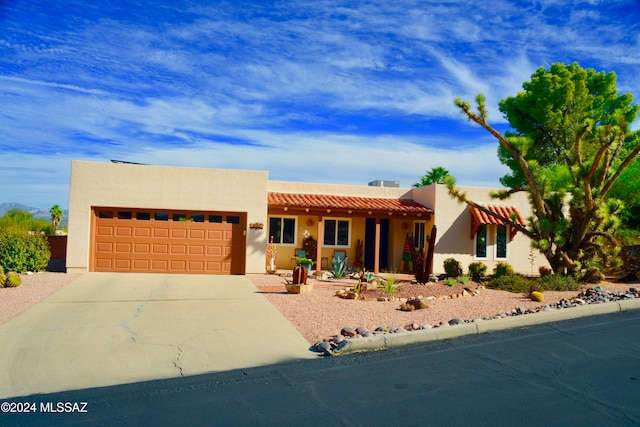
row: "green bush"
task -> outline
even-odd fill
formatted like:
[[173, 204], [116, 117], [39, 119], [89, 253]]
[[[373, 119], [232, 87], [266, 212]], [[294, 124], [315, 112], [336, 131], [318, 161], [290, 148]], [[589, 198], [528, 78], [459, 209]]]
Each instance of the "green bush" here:
[[456, 279], [452, 277], [449, 277], [444, 280], [444, 284], [445, 284], [451, 287], [455, 286], [457, 284], [457, 280]]
[[463, 274], [462, 266], [460, 262], [453, 258], [447, 258], [444, 262], [444, 270], [448, 277], [457, 277]]
[[501, 262], [497, 263], [493, 270], [494, 274], [493, 273], [494, 278], [497, 278], [508, 275], [513, 275], [514, 271], [511, 265], [505, 262]]
[[527, 293], [531, 287], [535, 283], [523, 276], [514, 274], [509, 275], [504, 275], [495, 277], [488, 281], [486, 285], [488, 288], [520, 293]]
[[463, 285], [468, 284], [471, 280], [472, 279], [468, 276], [460, 276], [457, 278], [457, 282]]
[[481, 262], [473, 262], [468, 266], [469, 272], [469, 276], [474, 280], [478, 280], [486, 276], [487, 269], [487, 265]]
[[12, 271], [20, 273], [27, 271], [41, 271], [45, 270], [50, 259], [51, 254], [48, 242], [44, 237], [38, 234], [31, 234], [27, 231], [14, 228], [7, 228], [5, 229], [0, 229], [0, 265], [7, 271]]
[[539, 279], [539, 283], [544, 290], [555, 291], [574, 291], [580, 289], [580, 284], [574, 277], [570, 276], [564, 276], [556, 274], [552, 274], [543, 276]]

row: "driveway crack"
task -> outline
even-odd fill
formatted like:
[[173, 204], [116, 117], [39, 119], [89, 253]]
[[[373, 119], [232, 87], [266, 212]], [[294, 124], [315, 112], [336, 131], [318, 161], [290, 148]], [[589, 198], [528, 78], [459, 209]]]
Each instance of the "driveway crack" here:
[[183, 368], [179, 365], [180, 359], [183, 351], [180, 346], [176, 346], [178, 352], [173, 362], [174, 368], [175, 366], [178, 370], [181, 377], [183, 377]]
[[131, 329], [128, 323], [139, 316], [142, 309], [149, 301], [145, 300], [140, 303], [134, 310], [132, 318], [129, 319], [121, 323], [120, 326], [130, 335], [130, 339], [132, 343], [136, 343], [137, 339], [137, 332]]

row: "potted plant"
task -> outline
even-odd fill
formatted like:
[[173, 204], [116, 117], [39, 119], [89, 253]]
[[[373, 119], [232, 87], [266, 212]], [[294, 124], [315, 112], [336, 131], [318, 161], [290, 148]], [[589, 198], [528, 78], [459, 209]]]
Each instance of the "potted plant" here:
[[301, 266], [303, 266], [307, 268], [307, 272], [310, 273], [310, 269], [313, 264], [315, 264], [315, 261], [311, 260], [312, 259], [302, 257], [298, 257], [297, 259], [296, 257], [296, 265]]

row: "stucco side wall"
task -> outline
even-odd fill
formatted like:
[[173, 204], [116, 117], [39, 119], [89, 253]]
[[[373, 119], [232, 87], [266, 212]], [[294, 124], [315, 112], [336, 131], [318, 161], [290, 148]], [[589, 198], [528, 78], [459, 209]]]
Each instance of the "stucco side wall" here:
[[[444, 273], [443, 261], [451, 256], [461, 262], [466, 274], [469, 263], [476, 261], [481, 261], [487, 265], [489, 275], [498, 261], [508, 262], [518, 274], [537, 274], [539, 266], [549, 266], [546, 258], [536, 250], [531, 251], [530, 239], [520, 232], [516, 233], [512, 240], [508, 244], [507, 260], [494, 260], [495, 235], [489, 233], [488, 259], [474, 260], [474, 240], [470, 234], [471, 216], [468, 206], [464, 204], [460, 204], [454, 199], [449, 196], [446, 186], [442, 185], [429, 186], [435, 194], [435, 203], [432, 207], [435, 211], [435, 222], [438, 232], [436, 239], [434, 262], [434, 270], [435, 274]], [[459, 187], [466, 192], [469, 199], [484, 205], [508, 205], [516, 207], [525, 221], [531, 214], [530, 206], [525, 193], [516, 193], [509, 199], [503, 201], [490, 198], [490, 192], [495, 189], [476, 187]], [[531, 263], [530, 253], [534, 255]]]
[[69, 272], [83, 272], [88, 270], [90, 246], [91, 208], [95, 206], [139, 208], [152, 208], [217, 211], [247, 212], [247, 230], [246, 273], [261, 273], [265, 271], [265, 248], [267, 241], [267, 227], [260, 229], [249, 229], [248, 223], [267, 223], [267, 189], [268, 173], [264, 171], [251, 171], [176, 167], [72, 161], [69, 209], [67, 267]]
[[276, 181], [268, 181], [268, 191], [272, 192], [298, 194], [318, 194], [357, 197], [392, 198], [410, 198], [411, 189], [392, 187], [380, 187], [364, 185], [322, 184], [324, 183], [291, 182]]

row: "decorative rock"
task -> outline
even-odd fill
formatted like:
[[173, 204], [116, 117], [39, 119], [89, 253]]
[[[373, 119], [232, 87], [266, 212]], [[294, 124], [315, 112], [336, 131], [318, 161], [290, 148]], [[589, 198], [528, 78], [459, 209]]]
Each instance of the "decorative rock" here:
[[454, 318], [450, 320], [449, 320], [448, 324], [451, 325], [456, 325], [460, 324], [465, 323], [464, 320], [463, 320], [459, 318]]
[[333, 355], [330, 343], [322, 341], [315, 344], [314, 347], [315, 348], [317, 352], [323, 353], [324, 356], [329, 356]]
[[361, 335], [368, 332], [367, 328], [363, 327], [357, 327], [355, 330], [356, 333]]
[[357, 334], [354, 328], [352, 327], [345, 327], [341, 329], [340, 335], [347, 337], [353, 337], [357, 335]]

